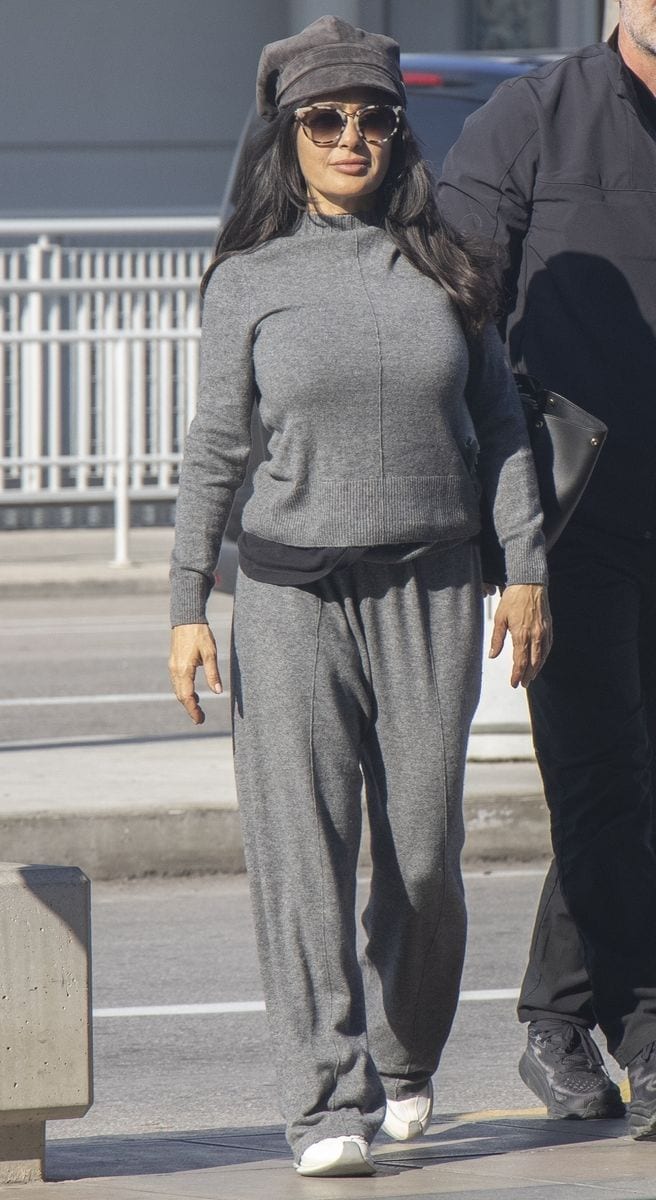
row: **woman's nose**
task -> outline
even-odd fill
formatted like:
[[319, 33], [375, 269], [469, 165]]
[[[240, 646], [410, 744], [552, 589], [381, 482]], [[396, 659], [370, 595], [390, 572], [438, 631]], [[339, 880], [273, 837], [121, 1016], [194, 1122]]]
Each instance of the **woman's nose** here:
[[343, 146], [351, 149], [361, 145], [362, 139], [359, 133], [355, 119], [353, 115], [348, 114], [348, 119], [346, 125], [342, 133], [339, 144]]

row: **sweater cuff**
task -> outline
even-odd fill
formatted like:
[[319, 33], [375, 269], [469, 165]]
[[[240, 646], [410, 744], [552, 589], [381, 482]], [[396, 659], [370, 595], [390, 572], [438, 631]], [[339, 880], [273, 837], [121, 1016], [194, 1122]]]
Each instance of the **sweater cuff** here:
[[181, 570], [172, 567], [170, 576], [171, 582], [170, 621], [172, 627], [187, 624], [207, 624], [206, 608], [207, 600], [213, 585], [207, 577], [200, 572]]
[[506, 585], [529, 584], [547, 586], [548, 582], [548, 571], [546, 553], [543, 537], [541, 533], [534, 538], [512, 538], [504, 547], [506, 567]]

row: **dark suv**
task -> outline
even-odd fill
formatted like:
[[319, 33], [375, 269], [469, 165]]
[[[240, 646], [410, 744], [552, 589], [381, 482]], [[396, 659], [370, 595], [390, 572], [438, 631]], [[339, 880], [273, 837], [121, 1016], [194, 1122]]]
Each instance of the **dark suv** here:
[[[487, 100], [503, 80], [528, 73], [546, 62], [555, 61], [563, 55], [557, 52], [517, 52], [513, 54], [491, 55], [487, 53], [464, 53], [458, 54], [404, 54], [400, 58], [408, 96], [408, 120], [435, 172], [439, 174], [446, 153], [457, 138], [467, 117]], [[265, 452], [262, 430], [258, 422], [254, 432], [254, 445], [246, 481], [237, 493], [226, 532], [226, 542], [220, 564], [220, 587], [232, 588], [236, 559], [234, 542], [238, 536], [242, 510], [252, 491], [252, 474]], [[240, 159], [247, 140], [261, 121], [253, 111], [247, 120], [233, 160], [220, 212], [222, 223], [234, 209]]]
[[562, 57], [561, 53], [519, 53], [495, 56], [481, 53], [443, 54], [402, 54], [402, 68], [408, 96], [408, 121], [421, 143], [426, 157], [439, 175], [447, 151], [457, 139], [466, 118], [489, 99], [498, 85], [505, 79], [526, 74], [546, 62]]

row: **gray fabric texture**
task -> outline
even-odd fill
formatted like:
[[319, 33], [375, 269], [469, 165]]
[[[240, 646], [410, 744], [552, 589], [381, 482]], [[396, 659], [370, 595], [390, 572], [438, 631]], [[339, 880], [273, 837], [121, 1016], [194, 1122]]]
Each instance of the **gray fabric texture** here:
[[478, 474], [492, 501], [495, 524], [505, 553], [509, 583], [544, 583], [546, 570], [537, 484], [519, 400], [496, 330], [486, 330], [478, 386], [468, 408], [464, 395], [470, 357], [457, 312], [442, 287], [416, 270], [375, 223], [352, 216], [321, 218], [305, 216], [296, 233], [222, 262], [211, 277], [204, 305], [199, 405], [188, 435], [179, 493], [172, 571], [172, 625], [205, 621], [205, 606], [234, 492], [244, 478], [251, 440], [251, 410], [256, 401], [270, 437], [271, 459], [257, 467], [253, 494], [244, 508], [243, 528], [262, 537], [291, 546], [356, 546], [458, 540], [473, 537], [480, 529]]
[[[288, 1139], [297, 1158], [309, 1144], [326, 1137], [360, 1133], [370, 1141], [383, 1120], [385, 1093], [398, 1099], [422, 1086], [435, 1072], [456, 1011], [467, 925], [459, 861], [463, 838], [462, 796], [467, 736], [481, 687], [482, 592], [478, 549], [470, 543], [405, 564], [357, 563], [302, 589], [258, 583], [239, 573], [235, 601], [232, 665], [235, 771], [267, 1012]], [[355, 886], [361, 826], [361, 766], [365, 776], [373, 861], [370, 893], [364, 917], [367, 941], [361, 964], [356, 951]]]
[[405, 105], [406, 97], [400, 66], [400, 46], [392, 38], [356, 28], [340, 17], [323, 16], [296, 35], [266, 45], [261, 53], [256, 82], [256, 98], [259, 115], [271, 121], [281, 105], [297, 104], [328, 91], [334, 93], [349, 87], [372, 88], [388, 93], [398, 103]]

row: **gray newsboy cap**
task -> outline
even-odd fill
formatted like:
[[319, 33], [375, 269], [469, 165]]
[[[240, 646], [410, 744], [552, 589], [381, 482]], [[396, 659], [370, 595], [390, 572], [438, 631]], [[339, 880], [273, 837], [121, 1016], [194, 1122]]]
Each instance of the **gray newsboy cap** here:
[[398, 43], [391, 38], [362, 30], [335, 16], [323, 16], [296, 35], [267, 45], [263, 49], [258, 67], [256, 87], [258, 113], [267, 120], [272, 120], [281, 105], [290, 105], [322, 93], [352, 87], [371, 87], [388, 93], [399, 103], [405, 105], [405, 90], [401, 76]]

